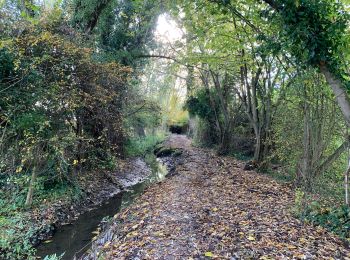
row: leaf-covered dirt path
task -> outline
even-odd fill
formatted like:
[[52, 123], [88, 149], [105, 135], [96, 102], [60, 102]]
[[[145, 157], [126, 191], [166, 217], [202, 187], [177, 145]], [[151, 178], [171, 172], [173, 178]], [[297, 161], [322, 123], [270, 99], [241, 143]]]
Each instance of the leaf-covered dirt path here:
[[293, 202], [293, 193], [288, 186], [280, 184], [268, 177], [252, 171], [243, 171], [243, 163], [228, 157], [219, 157], [209, 150], [191, 147], [190, 142], [186, 137], [179, 135], [172, 135], [166, 145], [184, 149], [183, 159], [176, 169], [177, 174], [162, 182], [149, 188], [133, 205], [117, 214], [111, 227], [113, 234], [110, 240], [97, 248], [99, 259], [204, 259], [208, 258], [231, 259], [350, 259], [349, 249], [334, 235], [321, 228], [302, 223], [290, 214], [290, 208]]

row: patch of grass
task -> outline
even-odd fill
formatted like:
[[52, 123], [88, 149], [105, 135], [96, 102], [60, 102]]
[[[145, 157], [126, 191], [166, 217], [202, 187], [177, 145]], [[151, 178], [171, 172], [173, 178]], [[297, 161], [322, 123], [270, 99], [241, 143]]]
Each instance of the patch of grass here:
[[126, 155], [130, 157], [144, 156], [149, 153], [152, 153], [155, 146], [165, 140], [167, 134], [163, 133], [159, 133], [154, 135], [149, 135], [145, 137], [141, 138], [140, 137], [132, 138], [129, 139], [125, 148], [126, 150]]

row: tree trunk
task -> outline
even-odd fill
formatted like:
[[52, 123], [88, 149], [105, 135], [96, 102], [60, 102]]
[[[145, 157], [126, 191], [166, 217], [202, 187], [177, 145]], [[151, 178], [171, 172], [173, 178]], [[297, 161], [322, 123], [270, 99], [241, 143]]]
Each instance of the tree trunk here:
[[220, 136], [221, 144], [218, 153], [222, 155], [226, 154], [229, 152], [231, 128], [231, 118], [229, 114], [227, 103], [225, 100], [222, 90], [222, 85], [219, 79], [219, 76], [212, 71], [210, 70], [215, 89], [218, 96], [220, 105], [223, 115], [224, 123], [223, 127], [221, 127], [222, 131]]
[[350, 147], [348, 147], [349, 151], [348, 156], [348, 166], [346, 171], [344, 175], [344, 181], [345, 197], [345, 204], [348, 206], [350, 206], [349, 197], [349, 183], [350, 167]]
[[[78, 23], [82, 23], [86, 22], [85, 24], [85, 28], [84, 28], [86, 33], [91, 33], [91, 32], [96, 26], [100, 16], [104, 9], [108, 6], [111, 1], [112, 0], [101, 0], [96, 3], [92, 12], [90, 12], [89, 17], [87, 21], [83, 21], [82, 19], [75, 21], [75, 24], [79, 26], [82, 25]], [[82, 9], [87, 7], [82, 4], [83, 0], [76, 2], [74, 12], [77, 13]]]
[[226, 155], [228, 154], [230, 150], [231, 138], [231, 129], [230, 125], [226, 127], [225, 127], [222, 133], [220, 146], [218, 150], [218, 155]]
[[[326, 63], [322, 62], [321, 61], [319, 66], [321, 73], [325, 76], [326, 80], [331, 87], [336, 98], [343, 115], [346, 123], [349, 128], [350, 126], [350, 101], [343, 83], [341, 80], [330, 71]], [[278, 12], [280, 12], [283, 8], [283, 4], [281, 4], [277, 1], [273, 0], [261, 0], [271, 6], [274, 9]]]
[[316, 174], [320, 175], [321, 174], [327, 170], [342, 154], [342, 153], [346, 151], [350, 144], [350, 137], [347, 137], [347, 140], [341, 145], [329, 156], [318, 166], [316, 170], [315, 169]]
[[[210, 103], [210, 105], [214, 112], [215, 117], [213, 120], [215, 121], [215, 125], [217, 129], [219, 132], [219, 136], [221, 137], [224, 130], [222, 128], [220, 124], [219, 119], [218, 112], [216, 108], [217, 106], [215, 100], [215, 99], [212, 95], [211, 91], [210, 91], [208, 75], [204, 74], [201, 70], [200, 72], [201, 76], [200, 77], [208, 95]], [[209, 119], [209, 123], [211, 123], [210, 121]]]
[[260, 157], [261, 143], [261, 134], [258, 128], [258, 126], [254, 125], [253, 127], [255, 135], [255, 144], [254, 157], [254, 161], [257, 161], [258, 162]]
[[345, 189], [345, 203], [348, 207], [350, 205], [349, 200], [349, 182], [350, 166], [350, 157], [348, 160], [348, 167], [346, 172], [345, 173], [344, 187]]
[[304, 124], [303, 151], [303, 155], [300, 163], [299, 176], [302, 179], [299, 179], [307, 190], [311, 189], [313, 167], [311, 157], [312, 157], [312, 153], [310, 141], [311, 141], [310, 131], [310, 124], [309, 109], [307, 103], [308, 102], [305, 102], [304, 119]]
[[31, 179], [29, 185], [28, 191], [25, 203], [25, 206], [31, 206], [32, 204], [34, 188], [34, 185], [36, 180], [37, 170], [35, 166], [34, 165], [32, 172]]
[[350, 101], [347, 93], [345, 87], [344, 89], [343, 83], [330, 72], [328, 68], [325, 64], [321, 64], [320, 67], [321, 72], [323, 73], [328, 83], [331, 87], [336, 98], [338, 104], [340, 108], [345, 119], [345, 121], [348, 127], [350, 127]]
[[259, 167], [259, 169], [266, 169], [267, 163], [265, 160], [269, 149], [268, 150], [267, 137], [267, 132], [263, 129], [257, 128], [257, 130], [254, 130], [255, 134], [255, 139], [254, 160], [257, 164]]

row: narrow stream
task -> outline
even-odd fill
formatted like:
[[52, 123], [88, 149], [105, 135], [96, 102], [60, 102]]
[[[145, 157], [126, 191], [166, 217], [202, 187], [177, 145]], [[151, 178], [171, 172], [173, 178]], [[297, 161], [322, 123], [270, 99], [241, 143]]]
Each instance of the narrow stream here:
[[163, 180], [167, 173], [167, 168], [158, 159], [152, 166], [152, 174], [143, 182], [130, 187], [129, 189], [111, 198], [101, 205], [91, 210], [80, 215], [74, 223], [60, 227], [52, 238], [49, 243], [42, 243], [38, 246], [36, 255], [43, 259], [48, 255], [56, 254], [58, 256], [64, 253], [62, 260], [71, 260], [75, 256], [79, 257], [88, 249], [96, 230], [104, 217], [110, 217], [114, 215], [123, 208], [131, 204], [136, 197], [140, 195], [149, 184]]

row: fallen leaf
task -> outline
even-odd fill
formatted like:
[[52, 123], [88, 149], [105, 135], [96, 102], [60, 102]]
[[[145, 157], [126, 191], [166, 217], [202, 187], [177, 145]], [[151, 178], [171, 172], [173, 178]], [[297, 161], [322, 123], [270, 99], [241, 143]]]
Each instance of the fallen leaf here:
[[106, 249], [110, 247], [111, 242], [109, 240], [108, 242], [104, 244], [103, 248]]
[[132, 225], [132, 229], [137, 229], [138, 228], [138, 224], [137, 224], [133, 226]]
[[251, 235], [246, 238], [251, 241], [255, 241], [255, 237]]
[[293, 245], [287, 245], [287, 248], [290, 249], [296, 249], [297, 247]]

